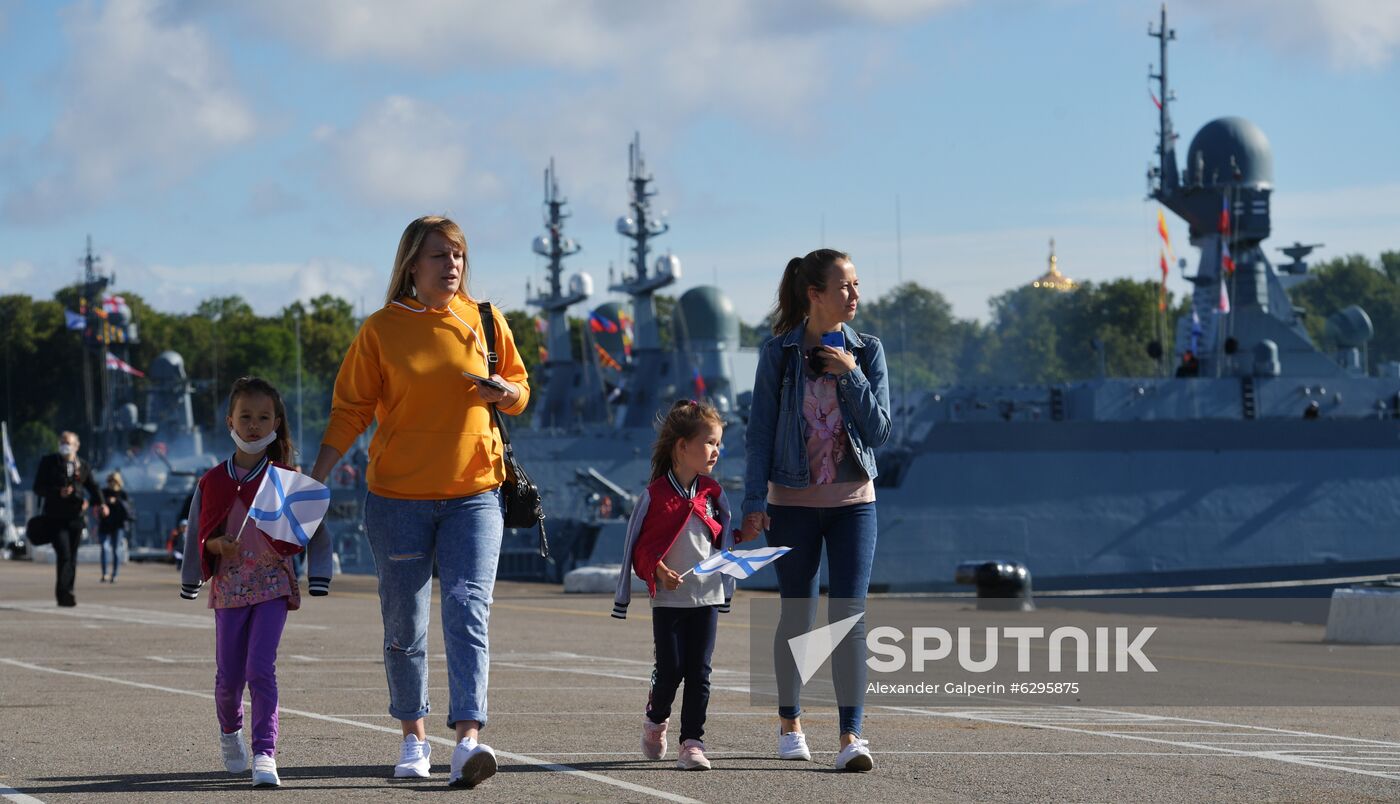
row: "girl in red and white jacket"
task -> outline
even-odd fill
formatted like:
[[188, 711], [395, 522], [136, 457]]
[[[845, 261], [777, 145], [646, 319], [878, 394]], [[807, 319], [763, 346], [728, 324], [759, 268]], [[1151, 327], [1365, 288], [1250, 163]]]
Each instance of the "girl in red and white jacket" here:
[[660, 422], [652, 456], [651, 482], [637, 500], [630, 519], [613, 616], [624, 619], [631, 594], [631, 570], [646, 583], [651, 600], [656, 661], [641, 736], [642, 753], [650, 760], [665, 757], [669, 716], [678, 688], [684, 683], [678, 769], [705, 770], [712, 766], [704, 754], [703, 731], [710, 689], [710, 663], [716, 638], [718, 612], [727, 612], [734, 589], [734, 578], [720, 573], [697, 575], [686, 571], [718, 551], [733, 547], [735, 534], [730, 529], [730, 509], [722, 487], [710, 477], [719, 456], [724, 422], [712, 406], [691, 400], [677, 401]]

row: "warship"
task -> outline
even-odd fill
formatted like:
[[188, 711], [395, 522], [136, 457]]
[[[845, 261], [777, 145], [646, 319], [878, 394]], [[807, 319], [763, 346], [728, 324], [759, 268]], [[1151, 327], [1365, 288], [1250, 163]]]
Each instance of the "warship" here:
[[[205, 452], [202, 433], [193, 417], [192, 396], [197, 387], [187, 375], [183, 358], [177, 351], [164, 351], [143, 371], [132, 365], [131, 348], [140, 342], [140, 330], [130, 305], [111, 288], [116, 282], [115, 273], [105, 273], [89, 236], [83, 261], [83, 282], [79, 285], [78, 312], [68, 311], [66, 326], [81, 338], [83, 361], [80, 370], [84, 404], [81, 423], [56, 423], [56, 429], [73, 429], [81, 434], [83, 457], [90, 463], [99, 486], [110, 471], [119, 470], [137, 516], [127, 530], [129, 557], [139, 560], [172, 558], [170, 537], [185, 514], [186, 501], [203, 471], [217, 463], [217, 458]], [[17, 532], [6, 537], [9, 557], [27, 557], [28, 549]], [[20, 478], [13, 491], [28, 491], [31, 478]], [[141, 390], [133, 381], [137, 376], [146, 379]], [[91, 543], [84, 550], [96, 550]]]
[[[1159, 40], [1157, 166], [1149, 171], [1150, 197], [1189, 225], [1191, 244], [1200, 252], [1188, 314], [1177, 321], [1173, 349], [1177, 376], [1115, 377], [1054, 384], [914, 390], [898, 403], [896, 435], [878, 454], [878, 548], [870, 582], [873, 591], [958, 594], [974, 576], [958, 568], [997, 566], [1033, 579], [1036, 594], [1322, 594], [1337, 586], [1400, 571], [1400, 549], [1393, 537], [1400, 520], [1400, 364], [1384, 364], [1371, 375], [1363, 351], [1374, 330], [1364, 309], [1350, 306], [1327, 321], [1337, 354], [1326, 354], [1313, 343], [1287, 290], [1310, 277], [1305, 259], [1314, 247], [1298, 243], [1280, 250], [1292, 261], [1275, 267], [1262, 247], [1271, 232], [1272, 152], [1263, 131], [1246, 119], [1227, 117], [1209, 122], [1190, 141], [1184, 173], [1178, 166], [1167, 67], [1168, 43], [1174, 39], [1163, 7], [1159, 26], [1148, 33]], [[560, 262], [579, 247], [562, 236], [562, 205], [548, 173], [546, 232], [534, 245], [549, 261], [550, 286], [532, 303], [548, 314], [549, 345], [532, 429], [517, 437], [517, 451], [540, 485], [559, 551], [548, 566], [525, 537], [502, 558], [503, 575], [557, 579], [574, 566], [617, 564], [630, 501], [646, 481], [652, 418], [678, 397], [712, 397], [728, 419], [717, 477], [735, 501], [742, 496], [743, 426], [754, 363], [753, 353], [740, 348], [732, 306], [716, 288], [696, 287], [679, 298], [673, 350], [661, 349], [653, 295], [679, 277], [679, 261], [667, 254], [648, 270], [649, 242], [668, 229], [649, 212], [650, 184], [636, 140], [630, 149], [630, 206], [617, 231], [633, 242], [630, 275], [610, 289], [628, 295], [636, 332], [630, 355], [614, 355], [590, 341], [573, 357], [564, 310], [587, 299], [588, 281], [576, 278], [563, 293]], [[615, 305], [594, 311], [602, 339], [623, 316]], [[775, 587], [771, 567], [743, 583], [752, 587]]]
[[878, 489], [880, 532], [872, 583], [893, 590], [950, 590], [959, 564], [980, 559], [1028, 569], [1037, 593], [1133, 593], [1322, 594], [1337, 586], [1400, 571], [1400, 546], [1393, 537], [1400, 520], [1400, 365], [1389, 363], [1370, 376], [1363, 351], [1374, 330], [1364, 310], [1353, 305], [1327, 319], [1329, 336], [1340, 348], [1328, 355], [1314, 345], [1287, 290], [1310, 277], [1305, 259], [1314, 247], [1298, 243], [1280, 250], [1292, 261], [1274, 267], [1261, 245], [1271, 232], [1272, 152], [1263, 131], [1244, 118], [1226, 117], [1206, 123], [1189, 143], [1184, 174], [1177, 165], [1167, 66], [1168, 43], [1175, 38], [1163, 6], [1159, 26], [1148, 33], [1158, 40], [1158, 164], [1148, 172], [1150, 197], [1189, 225], [1191, 244], [1200, 251], [1188, 313], [1177, 321], [1173, 348], [1179, 368], [1172, 377], [1116, 378], [1037, 386], [948, 388], [929, 395], [905, 423], [902, 441], [883, 452]]
[[681, 259], [669, 251], [652, 261], [653, 242], [670, 228], [652, 209], [654, 178], [647, 170], [639, 136], [635, 136], [628, 149], [628, 209], [615, 224], [618, 234], [632, 242], [628, 267], [608, 287], [628, 300], [601, 304], [588, 313], [578, 339], [571, 336], [567, 310], [590, 299], [593, 280], [583, 272], [563, 281], [563, 261], [583, 247], [564, 234], [567, 201], [561, 196], [552, 161], [545, 174], [544, 233], [533, 241], [533, 250], [547, 260], [547, 282], [527, 302], [541, 311], [546, 344], [542, 362], [534, 371], [530, 426], [511, 432], [516, 455], [541, 489], [550, 534], [551, 556], [546, 559], [537, 553], [533, 531], [508, 534], [500, 564], [500, 577], [560, 579], [575, 566], [619, 563], [627, 517], [637, 494], [648, 483], [655, 417], [677, 399], [694, 398], [712, 402], [726, 419], [725, 450], [715, 474], [733, 499], [742, 494], [744, 424], [741, 414], [746, 405], [757, 360], [756, 350], [740, 348], [740, 323], [731, 301], [717, 287], [699, 285], [679, 295], [670, 311], [670, 339], [664, 339], [655, 296], [681, 279]]

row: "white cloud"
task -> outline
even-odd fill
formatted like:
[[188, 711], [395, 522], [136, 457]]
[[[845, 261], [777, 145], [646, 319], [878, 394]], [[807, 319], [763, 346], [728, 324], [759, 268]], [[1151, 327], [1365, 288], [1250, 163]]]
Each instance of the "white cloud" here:
[[187, 176], [196, 167], [226, 148], [248, 141], [256, 129], [254, 114], [234, 84], [208, 35], [193, 23], [172, 20], [159, 0], [112, 0], [95, 13], [86, 3], [68, 10], [66, 26], [72, 56], [58, 80], [63, 102], [45, 142], [32, 155], [29, 181], [4, 197], [5, 216], [22, 221], [40, 221], [118, 197], [128, 197], [164, 187]]
[[33, 263], [23, 260], [9, 262], [0, 268], [0, 295], [27, 293], [29, 288], [33, 283], [36, 272], [36, 268]]
[[500, 3], [489, 0], [407, 0], [393, 4], [364, 0], [304, 0], [293, 5], [271, 0], [252, 0], [239, 7], [268, 32], [337, 60], [378, 62], [423, 68], [479, 70], [541, 68], [609, 82], [613, 97], [692, 112], [716, 107], [780, 119], [809, 103], [843, 69], [848, 37], [871, 27], [896, 25], [959, 4], [961, 0], [782, 0], [754, 4], [748, 0], [714, 0], [704, 3], [619, 3], [608, 0], [538, 0], [526, 3]]
[[479, 198], [499, 192], [499, 182], [490, 173], [469, 171], [467, 140], [470, 130], [467, 122], [431, 103], [394, 95], [375, 104], [346, 130], [321, 125], [313, 135], [325, 149], [327, 182], [345, 189], [370, 206], [442, 209], [466, 195]]
[[1391, 0], [1233, 0], [1225, 4], [1214, 0], [1187, 0], [1194, 10], [1213, 19], [1215, 25], [1233, 39], [1261, 38], [1289, 56], [1300, 53], [1323, 57], [1337, 69], [1378, 68], [1390, 62], [1400, 44], [1400, 3]]

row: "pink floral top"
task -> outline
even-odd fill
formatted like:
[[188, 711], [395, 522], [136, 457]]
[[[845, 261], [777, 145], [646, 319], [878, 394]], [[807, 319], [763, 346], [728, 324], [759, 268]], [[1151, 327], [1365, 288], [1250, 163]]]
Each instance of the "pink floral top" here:
[[837, 379], [830, 375], [812, 376], [808, 374], [804, 378], [802, 413], [810, 480], [807, 488], [797, 489], [769, 483], [768, 503], [779, 505], [811, 507], [836, 507], [874, 501], [874, 486], [854, 456], [837, 397]]
[[[281, 597], [288, 598], [288, 610], [297, 610], [300, 604], [300, 594], [291, 558], [277, 553], [251, 520], [244, 524], [248, 507], [236, 499], [225, 526], [225, 534], [235, 534], [242, 524], [238, 555], [236, 559], [219, 558], [217, 570], [210, 580], [210, 608], [234, 608], [250, 606]], [[240, 467], [240, 480], [248, 472]]]

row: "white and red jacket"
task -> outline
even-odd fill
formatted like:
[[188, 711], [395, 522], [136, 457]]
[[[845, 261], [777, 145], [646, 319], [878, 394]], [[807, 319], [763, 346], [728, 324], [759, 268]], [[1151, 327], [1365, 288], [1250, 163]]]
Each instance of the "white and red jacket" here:
[[[217, 558], [204, 552], [206, 539], [223, 532], [230, 512], [236, 499], [245, 509], [251, 506], [267, 467], [273, 465], [289, 470], [287, 466], [271, 462], [265, 456], [255, 467], [240, 479], [232, 457], [206, 472], [199, 480], [192, 500], [185, 539], [181, 597], [196, 600], [200, 586], [211, 578], [217, 569]], [[323, 522], [307, 546], [308, 590], [313, 597], [328, 594], [333, 564], [331, 540]], [[275, 549], [284, 555], [301, 551], [293, 546], [288, 551], [286, 543], [269, 541]]]
[[[697, 516], [710, 530], [712, 543], [716, 549], [730, 549], [735, 545], [730, 527], [731, 513], [723, 488], [709, 476], [698, 475], [691, 489], [684, 489], [669, 473], [649, 484], [637, 501], [629, 520], [623, 555], [623, 571], [619, 578], [612, 617], [625, 618], [631, 595], [631, 570], [647, 584], [649, 596], [654, 596], [656, 589], [655, 571], [657, 565], [673, 546], [692, 515]], [[725, 603], [719, 609], [727, 613], [734, 591], [735, 578], [722, 575]], [[690, 568], [672, 567], [681, 573]]]

